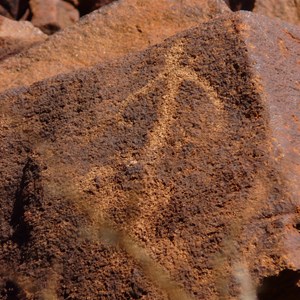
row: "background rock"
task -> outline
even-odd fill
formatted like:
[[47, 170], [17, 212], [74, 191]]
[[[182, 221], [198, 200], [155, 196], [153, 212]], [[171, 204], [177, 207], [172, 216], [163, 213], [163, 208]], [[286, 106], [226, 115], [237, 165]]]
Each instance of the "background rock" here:
[[[13, 19], [19, 20], [26, 12], [29, 6], [28, 5], [28, 0], [0, 0], [0, 6], [2, 6], [10, 15]], [[7, 15], [5, 14], [3, 15], [7, 17]]]
[[19, 22], [0, 16], [0, 61], [10, 56], [18, 53], [25, 49], [30, 47], [35, 44], [39, 43], [46, 40], [47, 36], [38, 29], [33, 26], [30, 22], [26, 21], [21, 21]]
[[288, 22], [296, 24], [300, 24], [300, 0], [225, 0], [225, 1], [233, 11], [244, 10], [252, 11], [261, 14], [271, 17], [276, 17]]
[[300, 1], [298, 0], [256, 0], [254, 10], [252, 11], [271, 17], [276, 17], [288, 22], [300, 25]]
[[106, 5], [118, 0], [80, 0], [79, 3], [78, 7], [81, 15], [84, 15], [89, 13], [95, 10], [100, 8], [105, 5]]
[[59, 0], [30, 0], [30, 6], [32, 14], [32, 20], [31, 20], [34, 25], [38, 27], [46, 33], [50, 34], [75, 23], [75, 22], [79, 20], [79, 14], [75, 7], [71, 4], [67, 2]]
[[[265, 299], [265, 292], [280, 300], [280, 294], [300, 298], [299, 279], [299, 202], [298, 187], [299, 177], [297, 144], [299, 139], [298, 111], [299, 94], [297, 64], [299, 52], [299, 28], [250, 13], [236, 13], [223, 16], [172, 38], [143, 52], [91, 68], [49, 79], [26, 88], [15, 89], [1, 95], [2, 126], [0, 144], [2, 153], [0, 174], [1, 236], [2, 300], [9, 295], [28, 295], [35, 300], [41, 297], [105, 299], [233, 299], [259, 296], [259, 300]], [[269, 289], [270, 280], [277, 289]], [[296, 159], [294, 168], [290, 159]]]
[[0, 6], [0, 15], [8, 18], [11, 18], [11, 16], [7, 10], [1, 5]]
[[114, 3], [101, 9], [82, 19], [76, 24], [53, 36], [40, 46], [22, 53], [22, 56], [12, 58], [0, 65], [0, 71], [3, 76], [0, 86], [0, 90], [23, 85], [28, 85], [45, 78], [95, 64], [110, 59], [116, 58], [132, 52], [145, 49], [151, 45], [161, 42], [166, 38], [183, 30], [190, 28], [208, 20], [217, 15], [229, 10], [222, 1], [192, 0], [175, 1], [163, 0], [156, 1], [124, 0]]

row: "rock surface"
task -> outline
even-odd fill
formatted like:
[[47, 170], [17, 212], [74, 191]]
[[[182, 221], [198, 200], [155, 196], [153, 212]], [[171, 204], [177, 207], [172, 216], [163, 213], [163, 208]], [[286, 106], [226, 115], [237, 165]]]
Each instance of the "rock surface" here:
[[[13, 19], [19, 20], [26, 12], [28, 8], [28, 0], [0, 0], [0, 5], [3, 9], [1, 11], [1, 15], [3, 10], [4, 9]], [[7, 13], [3, 14], [3, 15], [7, 17]]]
[[78, 4], [79, 12], [80, 10], [81, 15], [84, 15], [89, 13], [93, 11], [102, 7], [103, 6], [119, 0], [80, 0]]
[[[67, 25], [74, 17], [79, 15], [82, 16], [95, 10], [116, 0], [43, 0], [45, 1], [37, 0], [0, 0], [0, 15], [12, 18], [16, 20], [22, 19], [31, 21], [33, 16], [34, 21], [43, 26], [54, 23], [55, 21], [56, 27], [52, 27], [52, 31], [57, 30], [62, 26]], [[60, 13], [66, 12], [65, 16], [61, 15]], [[78, 12], [73, 12], [75, 8]], [[48, 33], [51, 33], [48, 27]], [[66, 4], [72, 4], [70, 6]]]
[[51, 37], [44, 43], [38, 47], [31, 49], [19, 56], [10, 59], [0, 65], [0, 72], [3, 77], [0, 83], [0, 91], [13, 87], [27, 85], [55, 75], [98, 63], [110, 59], [120, 57], [128, 53], [145, 49], [149, 46], [160, 42], [171, 35], [192, 27], [210, 19], [220, 13], [228, 11], [227, 6], [222, 1], [192, 0], [175, 1], [163, 0], [152, 1], [128, 0], [123, 0], [104, 7], [80, 20], [77, 24]]
[[1, 96], [0, 183], [0, 224], [1, 232], [0, 271], [2, 282], [1, 299], [168, 299], [254, 299], [257, 290], [259, 300], [280, 299], [280, 292], [288, 299], [300, 299], [299, 278], [300, 217], [299, 189], [299, 83], [299, 29], [249, 12], [225, 15], [174, 37], [141, 53], [84, 70], [46, 80], [25, 88], [11, 90]]
[[233, 11], [246, 10], [265, 15], [270, 17], [274, 17], [279, 18], [285, 21], [296, 24], [300, 25], [300, 0], [224, 0], [227, 4]]
[[39, 29], [34, 27], [30, 22], [26, 21], [22, 21], [18, 22], [4, 17], [0, 16], [0, 61], [10, 56], [18, 53], [25, 49], [30, 47], [35, 44], [40, 43], [46, 40], [47, 36], [40, 31]]
[[276, 17], [288, 22], [300, 25], [300, 0], [256, 0], [255, 5], [253, 11], [270, 17]]
[[79, 20], [79, 13], [75, 7], [71, 4], [67, 2], [59, 0], [30, 0], [30, 6], [32, 14], [32, 23], [48, 34], [50, 34], [69, 26], [73, 24]]

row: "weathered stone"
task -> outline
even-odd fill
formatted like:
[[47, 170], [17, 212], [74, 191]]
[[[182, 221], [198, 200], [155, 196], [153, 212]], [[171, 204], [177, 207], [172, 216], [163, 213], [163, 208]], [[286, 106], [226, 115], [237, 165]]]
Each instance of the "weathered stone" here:
[[298, 0], [256, 0], [255, 5], [253, 11], [270, 17], [276, 17], [288, 22], [300, 25], [300, 1]]
[[20, 52], [25, 49], [30, 47], [35, 44], [39, 43], [46, 40], [47, 36], [41, 32], [38, 28], [36, 28], [29, 22], [22, 21], [18, 22], [4, 17], [0, 16], [0, 61], [10, 56]]
[[[84, 70], [46, 80], [28, 88], [14, 89], [1, 96], [0, 216], [1, 240], [0, 262], [3, 285], [2, 300], [8, 292], [30, 294], [37, 298], [104, 299], [194, 299], [256, 299], [256, 284], [263, 283], [258, 292], [259, 300], [264, 299], [266, 291], [275, 299], [292, 293], [293, 299], [300, 298], [299, 277], [299, 211], [299, 103], [299, 28], [250, 13], [232, 13], [176, 36], [141, 53]], [[270, 280], [276, 288], [268, 290]]]
[[30, 0], [30, 6], [32, 14], [32, 23], [48, 34], [51, 34], [57, 31], [73, 24], [79, 20], [79, 13], [73, 5], [67, 2], [60, 0]]
[[174, 34], [208, 20], [219, 13], [229, 10], [225, 4], [218, 0], [211, 1], [187, 0], [179, 1], [159, 0], [155, 1], [123, 0], [101, 9], [83, 18], [75, 25], [51, 37], [43, 44], [28, 51], [21, 56], [13, 58], [0, 65], [0, 72], [2, 76], [0, 83], [0, 90], [21, 85], [27, 85], [51, 76], [98, 63], [110, 59], [120, 57], [128, 53], [145, 49], [149, 46], [160, 42]]
[[300, 24], [300, 0], [224, 0], [233, 11], [244, 10], [252, 11], [261, 14], [271, 17], [276, 17], [288, 22], [296, 24]]

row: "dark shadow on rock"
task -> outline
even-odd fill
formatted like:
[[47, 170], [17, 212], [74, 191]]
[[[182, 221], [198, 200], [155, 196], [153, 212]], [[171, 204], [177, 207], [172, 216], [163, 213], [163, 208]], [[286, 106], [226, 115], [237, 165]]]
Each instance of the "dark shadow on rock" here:
[[286, 269], [282, 271], [276, 276], [272, 276], [264, 278], [261, 285], [258, 290], [257, 297], [258, 295], [258, 300], [300, 300], [300, 285], [299, 287], [300, 279], [300, 272]]

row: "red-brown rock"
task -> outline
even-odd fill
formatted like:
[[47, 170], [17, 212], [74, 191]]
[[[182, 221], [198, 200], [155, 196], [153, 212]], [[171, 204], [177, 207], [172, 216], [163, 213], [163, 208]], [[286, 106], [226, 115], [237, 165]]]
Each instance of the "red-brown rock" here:
[[271, 17], [276, 17], [288, 22], [296, 24], [300, 24], [300, 0], [224, 0], [233, 11], [243, 10], [247, 10], [251, 11]]
[[30, 6], [32, 14], [32, 20], [31, 20], [34, 25], [38, 27], [46, 33], [50, 34], [73, 24], [79, 19], [79, 13], [73, 5], [67, 2], [60, 0], [30, 0]]
[[276, 17], [288, 22], [300, 25], [300, 1], [298, 0], [256, 0], [255, 5], [253, 11], [270, 17]]
[[22, 56], [13, 58], [0, 65], [0, 72], [2, 76], [0, 83], [0, 91], [11, 87], [27, 85], [46, 78], [87, 66], [91, 66], [109, 59], [120, 57], [128, 53], [145, 49], [149, 46], [160, 42], [174, 34], [197, 25], [212, 18], [212, 17], [229, 10], [223, 2], [218, 0], [209, 1], [205, 0], [187, 0], [179, 1], [159, 0], [155, 1], [123, 0], [104, 7], [81, 20], [73, 26], [51, 37], [43, 44], [22, 54]]
[[300, 244], [299, 221], [299, 120], [299, 28], [250, 13], [232, 13], [185, 32], [143, 52], [88, 69], [49, 79], [26, 88], [14, 89], [1, 96], [1, 129], [0, 217], [2, 285], [1, 300], [13, 297], [32, 299], [48, 298], [91, 299], [253, 299], [280, 299], [283, 293], [288, 300], [300, 298], [299, 251]]
[[0, 61], [7, 58], [12, 55], [14, 55], [38, 43], [40, 43], [46, 40], [47, 36], [40, 31], [39, 29], [34, 27], [30, 22], [24, 21], [19, 22], [0, 16]]

